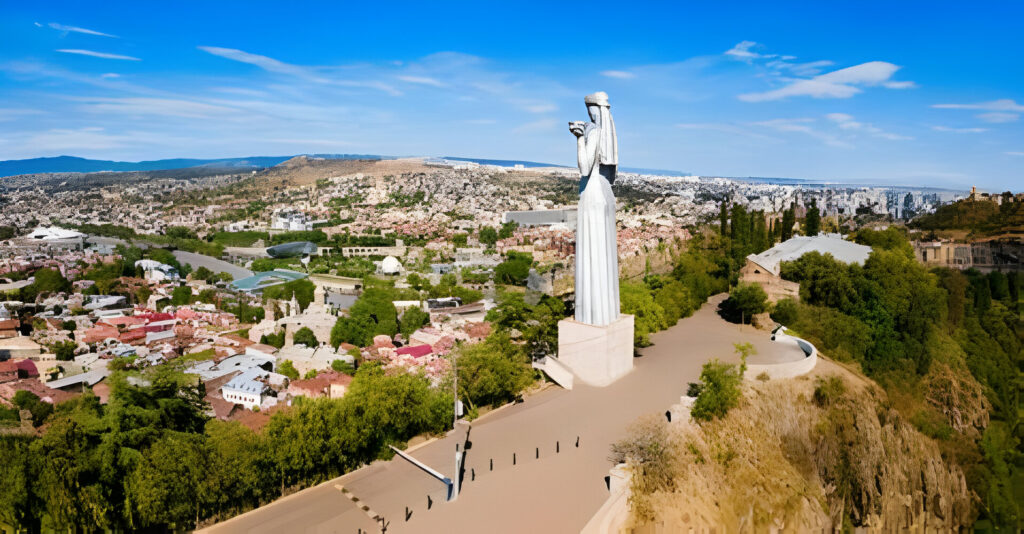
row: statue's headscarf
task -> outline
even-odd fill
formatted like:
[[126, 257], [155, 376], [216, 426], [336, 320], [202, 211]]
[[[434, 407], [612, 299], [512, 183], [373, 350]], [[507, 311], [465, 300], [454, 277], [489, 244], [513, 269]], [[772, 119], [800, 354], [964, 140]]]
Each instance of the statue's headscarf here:
[[607, 94], [602, 91], [585, 96], [585, 104], [599, 106], [600, 111], [601, 131], [600, 133], [598, 163], [608, 165], [617, 165], [618, 161], [617, 140], [614, 121], [610, 112], [610, 105]]

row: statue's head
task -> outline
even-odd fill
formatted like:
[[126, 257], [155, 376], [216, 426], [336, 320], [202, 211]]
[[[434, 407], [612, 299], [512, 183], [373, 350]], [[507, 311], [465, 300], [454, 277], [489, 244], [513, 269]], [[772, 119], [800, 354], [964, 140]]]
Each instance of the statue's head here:
[[610, 107], [608, 96], [605, 92], [600, 91], [589, 95], [584, 98], [585, 104], [587, 107], [589, 116], [593, 122], [600, 123], [600, 107]]

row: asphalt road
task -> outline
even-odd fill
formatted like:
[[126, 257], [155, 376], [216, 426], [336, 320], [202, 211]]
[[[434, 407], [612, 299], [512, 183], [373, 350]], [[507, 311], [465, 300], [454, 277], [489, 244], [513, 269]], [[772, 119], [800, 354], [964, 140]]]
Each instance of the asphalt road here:
[[650, 336], [654, 345], [642, 350], [631, 373], [603, 389], [578, 384], [573, 391], [552, 388], [527, 398], [525, 402], [500, 410], [471, 425], [462, 424], [446, 437], [414, 450], [411, 455], [450, 477], [453, 473], [455, 447], [469, 442], [462, 493], [456, 502], [444, 503], [444, 486], [401, 458], [372, 465], [206, 529], [210, 533], [334, 533], [381, 532], [380, 527], [335, 486], [341, 485], [389, 522], [387, 533], [546, 533], [579, 532], [608, 497], [604, 479], [612, 465], [608, 458], [611, 444], [627, 435], [627, 427], [644, 414], [662, 414], [685, 393], [688, 383], [697, 380], [702, 364], [713, 358], [737, 362], [732, 343], [750, 341], [758, 351], [759, 364], [803, 358], [792, 346], [770, 343], [769, 334], [727, 323], [714, 314], [719, 296], [672, 328]]

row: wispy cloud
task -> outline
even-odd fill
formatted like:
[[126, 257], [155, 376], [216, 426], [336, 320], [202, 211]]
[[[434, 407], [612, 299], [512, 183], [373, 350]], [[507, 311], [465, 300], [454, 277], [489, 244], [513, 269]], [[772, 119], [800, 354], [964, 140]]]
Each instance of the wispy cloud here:
[[816, 98], [849, 98], [863, 91], [862, 87], [880, 86], [892, 89], [903, 89], [916, 86], [912, 82], [902, 81], [893, 81], [891, 78], [900, 67], [891, 63], [880, 61], [874, 61], [841, 69], [807, 79], [790, 80], [787, 86], [766, 92], [742, 94], [737, 98], [746, 102], [759, 102], [779, 100], [790, 97], [805, 96]]
[[91, 50], [81, 49], [58, 49], [57, 52], [89, 56], [98, 58], [119, 60], [140, 61], [140, 58], [124, 55], [100, 52]]
[[1014, 122], [1019, 119], [1019, 115], [1015, 113], [997, 112], [989, 112], [976, 115], [976, 117], [985, 122], [992, 123], [1003, 123]]
[[349, 87], [359, 87], [376, 89], [399, 97], [402, 93], [390, 85], [383, 82], [373, 80], [361, 81], [331, 78], [321, 73], [321, 69], [291, 64], [266, 56], [250, 53], [237, 49], [206, 46], [198, 46], [197, 48], [203, 51], [223, 58], [256, 66], [266, 71], [295, 77], [319, 84], [330, 84]]
[[422, 76], [402, 75], [398, 77], [398, 79], [405, 82], [442, 88], [447, 86], [442, 82], [432, 77]]
[[935, 125], [937, 126], [932, 126], [932, 130], [941, 132], [958, 133], [980, 133], [988, 131], [988, 128], [972, 127], [960, 128], [943, 126], [941, 125]]
[[1013, 99], [1001, 99], [993, 101], [965, 104], [938, 104], [932, 105], [933, 108], [948, 109], [956, 109], [979, 110], [992, 111], [1015, 112], [1024, 112], [1024, 105], [1018, 104]]
[[784, 133], [801, 133], [812, 137], [819, 140], [829, 146], [840, 148], [853, 148], [853, 145], [840, 139], [836, 136], [832, 134], [818, 130], [812, 126], [816, 120], [812, 118], [797, 118], [795, 119], [775, 119], [766, 121], [754, 122], [752, 125], [768, 128]]
[[890, 140], [910, 140], [914, 138], [887, 132], [872, 125], [857, 121], [853, 116], [842, 113], [831, 113], [826, 115], [827, 119], [835, 123], [840, 129], [849, 131], [862, 132], [877, 137]]
[[[117, 38], [117, 36], [97, 31], [79, 27], [59, 24], [59, 23], [52, 22], [47, 25], [53, 29], [67, 33], [79, 33], [83, 34], [113, 38]], [[42, 26], [38, 23], [36, 23], [37, 26]]]
[[101, 97], [73, 98], [72, 100], [83, 103], [80, 108], [84, 111], [107, 114], [113, 113], [137, 116], [165, 116], [187, 118], [214, 118], [236, 113], [236, 110], [229, 107], [181, 99], [138, 97], [110, 98]]
[[733, 48], [723, 53], [726, 55], [738, 59], [749, 62], [754, 59], [765, 58], [772, 58], [779, 56], [775, 54], [762, 54], [752, 51], [751, 49], [759, 46], [757, 42], [745, 40], [737, 44]]
[[1024, 113], [1024, 106], [1011, 99], [999, 99], [991, 101], [974, 103], [954, 103], [936, 104], [932, 105], [933, 108], [944, 109], [978, 110], [987, 112], [975, 115], [975, 117], [985, 122], [992, 123], [1005, 123], [1017, 121], [1020, 113]]
[[309, 69], [299, 66], [286, 63], [270, 57], [251, 53], [236, 49], [207, 46], [198, 46], [197, 48], [210, 54], [243, 63], [254, 65], [266, 71], [295, 76], [321, 83], [328, 83], [328, 79], [317, 76]]
[[606, 70], [599, 73], [602, 74], [600, 75], [607, 77], [619, 79], [630, 79], [635, 78], [635, 74], [631, 72], [627, 71], [619, 70]]
[[1006, 152], [1007, 155], [1018, 156], [1024, 156], [1024, 151], [1010, 151]]

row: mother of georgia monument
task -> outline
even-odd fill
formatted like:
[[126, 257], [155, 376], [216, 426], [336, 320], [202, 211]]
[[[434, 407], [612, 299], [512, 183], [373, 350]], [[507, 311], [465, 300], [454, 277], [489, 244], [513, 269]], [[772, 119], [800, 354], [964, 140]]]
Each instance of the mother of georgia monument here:
[[616, 232], [616, 205], [612, 189], [618, 163], [618, 151], [615, 127], [607, 93], [597, 92], [584, 98], [591, 122], [569, 122], [569, 129], [577, 139], [577, 152], [580, 175], [580, 197], [578, 205], [575, 256], [575, 319], [563, 319], [558, 326], [559, 346], [557, 360], [541, 368], [562, 384], [555, 376], [566, 368], [577, 378], [591, 385], [606, 386], [632, 370], [634, 316], [620, 314], [619, 283]]
[[604, 326], [618, 319], [620, 307], [615, 216], [616, 212], [615, 198], [611, 186], [615, 179], [618, 160], [618, 150], [614, 122], [611, 115], [608, 97], [604, 92], [597, 92], [584, 98], [591, 122], [570, 122], [570, 130], [577, 138], [578, 165], [581, 176], [579, 189], [580, 193], [577, 221], [575, 272], [575, 319], [579, 322], [597, 326]]

